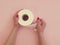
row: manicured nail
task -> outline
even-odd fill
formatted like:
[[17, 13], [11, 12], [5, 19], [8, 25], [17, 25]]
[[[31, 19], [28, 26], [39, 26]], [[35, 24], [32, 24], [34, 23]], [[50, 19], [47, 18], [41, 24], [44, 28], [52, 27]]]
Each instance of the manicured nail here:
[[18, 15], [15, 16], [18, 18]]
[[39, 20], [42, 21], [42, 19]]
[[39, 18], [38, 16], [37, 20], [41, 19]]
[[37, 18], [36, 22], [41, 19], [38, 17]]

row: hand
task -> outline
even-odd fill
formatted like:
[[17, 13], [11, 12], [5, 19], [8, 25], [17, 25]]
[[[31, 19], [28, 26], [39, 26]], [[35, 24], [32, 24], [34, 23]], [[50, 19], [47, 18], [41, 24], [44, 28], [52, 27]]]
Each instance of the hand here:
[[19, 18], [17, 14], [13, 16], [14, 26], [14, 27], [17, 26], [15, 27], [20, 27], [19, 23], [18, 22], [18, 18]]
[[38, 32], [44, 32], [44, 30], [46, 26], [46, 25], [45, 21], [41, 19], [38, 17], [36, 23], [37, 21], [37, 25], [36, 28]]

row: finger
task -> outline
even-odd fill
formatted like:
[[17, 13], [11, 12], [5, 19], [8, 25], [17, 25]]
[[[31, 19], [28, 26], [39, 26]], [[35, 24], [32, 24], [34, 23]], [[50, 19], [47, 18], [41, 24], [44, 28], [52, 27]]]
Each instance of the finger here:
[[28, 26], [29, 27], [34, 27], [35, 28], [37, 24], [38, 23], [34, 23]]
[[31, 23], [34, 24], [38, 22], [34, 21]]
[[40, 26], [41, 26], [42, 22], [41, 20], [43, 20], [41, 18], [37, 18], [37, 25]]
[[18, 15], [16, 13], [15, 18], [15, 20], [18, 21]]
[[18, 22], [18, 15], [16, 13], [13, 17], [14, 25], [16, 26], [20, 26], [20, 24]]
[[41, 22], [39, 17], [38, 16], [36, 23], [37, 21], [37, 26], [36, 27], [37, 29], [41, 28]]
[[46, 23], [43, 19], [42, 22], [41, 26], [42, 24], [42, 29], [45, 29], [46, 25]]

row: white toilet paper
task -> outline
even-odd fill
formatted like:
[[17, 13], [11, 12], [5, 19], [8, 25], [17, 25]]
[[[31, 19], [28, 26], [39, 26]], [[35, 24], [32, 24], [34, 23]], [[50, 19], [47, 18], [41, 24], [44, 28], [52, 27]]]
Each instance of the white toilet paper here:
[[23, 26], [27, 26], [31, 24], [33, 22], [34, 18], [32, 11], [31, 11], [27, 9], [23, 9], [18, 12], [19, 20], [18, 18], [18, 23]]

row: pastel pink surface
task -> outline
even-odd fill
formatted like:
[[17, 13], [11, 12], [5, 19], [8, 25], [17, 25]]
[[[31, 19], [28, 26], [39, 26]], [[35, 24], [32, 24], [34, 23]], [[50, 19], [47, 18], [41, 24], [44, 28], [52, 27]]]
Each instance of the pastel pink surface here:
[[[0, 0], [0, 45], [3, 45], [5, 41], [6, 38], [7, 38], [7, 35], [9, 35], [10, 32], [10, 33], [13, 26], [13, 20], [12, 19], [16, 12], [17, 11], [23, 8], [27, 8], [33, 11], [35, 17], [35, 21], [37, 17], [42, 17], [46, 22], [47, 24], [44, 34], [45, 34], [45, 38], [47, 43], [47, 45], [60, 45], [60, 20], [59, 19], [60, 19], [60, 1], [59, 0], [26, 0], [24, 1], [24, 0], [5, 0], [3, 1], [3, 0]], [[19, 45], [20, 43], [19, 41], [20, 41], [20, 35], [24, 33], [25, 36], [27, 36], [27, 34], [29, 32], [30, 36], [32, 36], [37, 38], [35, 35], [35, 33], [32, 35], [32, 31], [28, 31], [28, 29], [26, 29], [26, 31], [23, 31], [20, 29], [17, 36], [17, 40], [18, 42], [16, 42], [16, 45], [18, 44]], [[33, 39], [33, 38], [30, 38], [30, 39]], [[20, 33], [21, 31], [22, 33]], [[23, 29], [24, 30], [24, 28]], [[25, 38], [27, 38], [25, 37]], [[37, 40], [39, 40], [37, 39]], [[27, 31], [27, 32], [26, 31]], [[31, 34], [30, 33], [31, 33]], [[29, 35], [28, 35], [29, 36]], [[34, 36], [33, 35], [34, 35]], [[21, 37], [22, 38], [22, 37]], [[29, 38], [28, 38], [29, 39]], [[27, 41], [28, 41], [28, 40]]]

